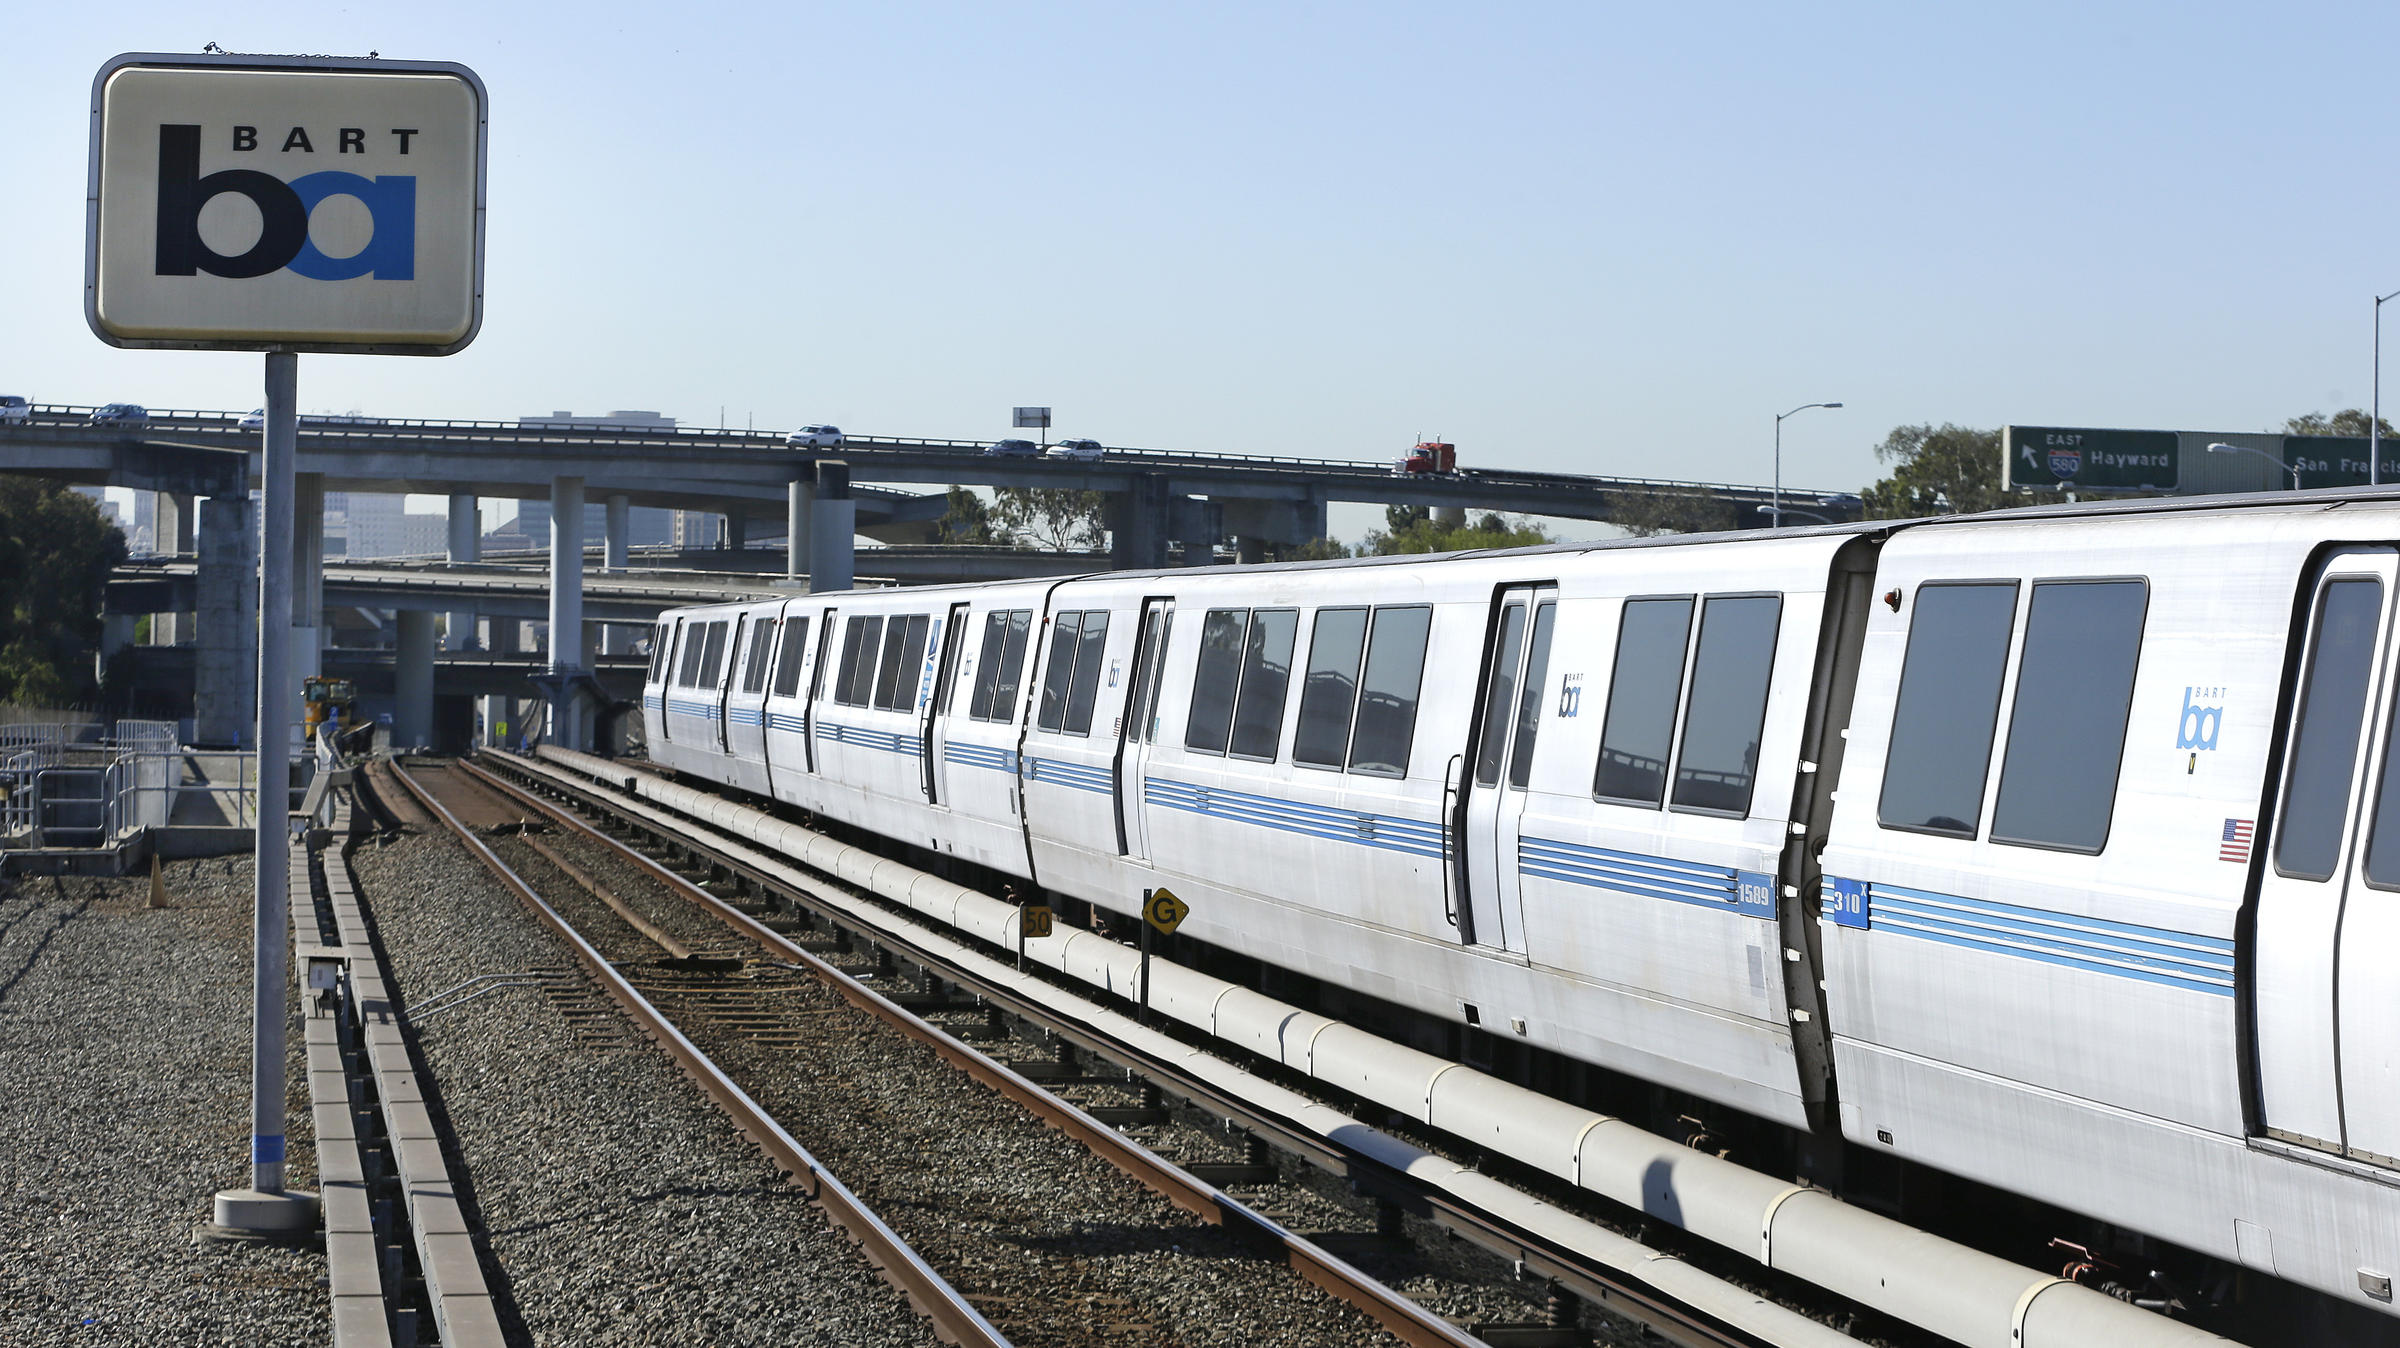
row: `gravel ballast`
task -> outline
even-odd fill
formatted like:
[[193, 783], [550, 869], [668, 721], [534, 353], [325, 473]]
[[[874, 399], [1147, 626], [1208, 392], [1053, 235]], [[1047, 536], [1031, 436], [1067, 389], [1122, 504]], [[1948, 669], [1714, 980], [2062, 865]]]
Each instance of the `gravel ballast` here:
[[[419, 1048], [440, 1094], [497, 1270], [491, 1281], [513, 1311], [512, 1341], [531, 1344], [930, 1345], [933, 1336], [898, 1293], [877, 1279], [863, 1258], [653, 1046], [628, 1032], [618, 1050], [596, 1052], [580, 1039], [552, 996], [532, 988], [496, 993], [431, 1019], [419, 1031]], [[445, 836], [427, 835], [355, 852], [352, 865], [396, 988], [412, 1004], [477, 975], [568, 968], [569, 955], [484, 868]]]
[[[318, 1344], [329, 1334], [322, 1256], [310, 1249], [199, 1242], [194, 1229], [209, 1220], [213, 1193], [248, 1185], [252, 868], [244, 857], [171, 864], [164, 869], [167, 906], [148, 909], [149, 877], [121, 879], [26, 877], [0, 883], [0, 1206], [0, 1342], [15, 1345], [91, 1343], [202, 1345]], [[290, 1042], [287, 1183], [313, 1188], [314, 1164], [296, 1024]]]

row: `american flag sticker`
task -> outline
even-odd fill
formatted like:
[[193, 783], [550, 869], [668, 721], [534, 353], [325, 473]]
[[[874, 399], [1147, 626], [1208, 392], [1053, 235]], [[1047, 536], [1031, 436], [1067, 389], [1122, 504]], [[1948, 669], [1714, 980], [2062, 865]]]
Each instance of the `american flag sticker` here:
[[2222, 861], [2245, 864], [2249, 861], [2255, 824], [2251, 820], [2227, 818], [2224, 822], [2219, 856]]

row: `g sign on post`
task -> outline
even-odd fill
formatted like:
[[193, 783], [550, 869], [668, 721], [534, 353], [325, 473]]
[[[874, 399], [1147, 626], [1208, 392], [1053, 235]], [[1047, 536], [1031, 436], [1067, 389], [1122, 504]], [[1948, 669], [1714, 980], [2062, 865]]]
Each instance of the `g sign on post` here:
[[120, 347], [444, 355], [470, 344], [481, 319], [486, 92], [473, 72], [457, 64], [348, 59], [127, 54], [104, 64], [93, 83], [85, 312], [99, 338]]

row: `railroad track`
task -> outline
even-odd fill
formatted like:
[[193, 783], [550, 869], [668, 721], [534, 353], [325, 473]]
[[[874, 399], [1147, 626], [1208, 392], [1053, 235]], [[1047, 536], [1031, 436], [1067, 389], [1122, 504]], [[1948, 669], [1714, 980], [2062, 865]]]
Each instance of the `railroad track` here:
[[[1257, 1318], [1261, 1306], [1298, 1305], [1307, 1330], [1251, 1326], [1246, 1336], [1281, 1341], [1352, 1342], [1469, 1345], [1477, 1340], [1292, 1228], [1154, 1153], [1117, 1128], [1165, 1121], [1157, 1089], [1064, 1049], [1013, 1070], [969, 1041], [1009, 1048], [999, 1010], [934, 974], [902, 972], [890, 951], [790, 914], [746, 912], [551, 803], [467, 765], [383, 769], [577, 951], [586, 972], [856, 1238], [945, 1338], [968, 1344], [1221, 1342], [1220, 1316]], [[1143, 1195], [1131, 1216], [1093, 1218], [1095, 1190], [1127, 1189], [1091, 1158], [1133, 1177], [1183, 1215]], [[1240, 1141], [1203, 1136], [1222, 1174], [1258, 1180], [1275, 1172]], [[1380, 1255], [1399, 1245], [1369, 1210], [1335, 1237]], [[1339, 1230], [1339, 1207], [1305, 1194], [1283, 1195], [1289, 1214]], [[1492, 1343], [1590, 1342], [1562, 1326], [1533, 1323]], [[1304, 1278], [1362, 1314], [1350, 1317], [1300, 1284]], [[1174, 1296], [1145, 1295], [1141, 1281], [1181, 1285]], [[1055, 1145], [1063, 1133], [1089, 1154]]]
[[[746, 860], [740, 847], [701, 828], [659, 827], [658, 817], [547, 765], [497, 755], [484, 760], [513, 779], [518, 811], [541, 811], [560, 830], [581, 830], [631, 854], [627, 844], [607, 833], [647, 834], [652, 867], [675, 869], [684, 896], [769, 943], [798, 939], [836, 959], [858, 947], [870, 983], [908, 986], [901, 998], [965, 1037], [992, 1036], [1003, 1024], [1029, 1029], [1036, 1046], [984, 1039], [992, 1054], [1046, 1055], [1019, 1066], [1104, 1120], [1126, 1125], [1170, 1152], [1189, 1145], [1168, 1138], [1161, 1117], [1194, 1123], [1221, 1140], [1216, 1153], [1186, 1151], [1189, 1171], [1232, 1187], [1297, 1226], [1336, 1231], [1325, 1242], [1415, 1292], [1426, 1286], [1412, 1271], [1427, 1262], [1477, 1263], [1458, 1252], [1474, 1246], [1485, 1279], [1510, 1284], [1507, 1309], [1465, 1310], [1432, 1287], [1427, 1304], [1480, 1331], [1493, 1344], [1663, 1341], [1689, 1345], [1850, 1342], [1827, 1324], [1840, 1324], [1874, 1342], [1916, 1344], [1926, 1338], [1845, 1303], [1790, 1286], [1754, 1290], [1743, 1313], [1722, 1317], [1724, 1281], [1693, 1305], [1677, 1292], [1702, 1281], [1669, 1248], [1604, 1263], [1508, 1218], [1477, 1211], [1371, 1154], [1343, 1150], [1218, 1086], [1185, 1055], [1146, 1053], [1123, 1040], [1081, 1025], [885, 931], [859, 925], [818, 891]], [[1351, 1201], [1347, 1227], [1325, 1222], [1326, 1190]], [[600, 817], [609, 833], [578, 816], [568, 805]], [[1632, 1229], [1646, 1240], [1668, 1234]]]

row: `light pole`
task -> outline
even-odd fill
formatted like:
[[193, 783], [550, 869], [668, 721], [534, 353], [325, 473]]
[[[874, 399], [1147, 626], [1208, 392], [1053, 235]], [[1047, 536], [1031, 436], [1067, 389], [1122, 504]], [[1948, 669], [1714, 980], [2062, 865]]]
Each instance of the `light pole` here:
[[2384, 303], [2400, 295], [2400, 289], [2392, 293], [2378, 296], [2374, 300], [2374, 331], [2370, 423], [2369, 485], [2380, 485], [2380, 310]]
[[1844, 405], [1840, 402], [1816, 402], [1802, 405], [1775, 417], [1775, 429], [1774, 483], [1772, 491], [1771, 528], [1780, 528], [1783, 511], [1780, 502], [1780, 430], [1782, 421], [1802, 411], [1815, 408], [1838, 409]]
[[1831, 525], [1836, 522], [1827, 516], [1794, 508], [1781, 508], [1762, 505], [1753, 508], [1758, 513], [1769, 514], [1775, 521], [1774, 527], [1780, 527], [1780, 518], [1785, 515], [1794, 515], [1826, 525]]
[[2217, 442], [2206, 445], [2206, 451], [2212, 453], [2230, 453], [2254, 455], [2265, 459], [2291, 474], [2293, 490], [2300, 490], [2301, 471], [2267, 451], [2253, 447], [2232, 445], [2227, 443]]

